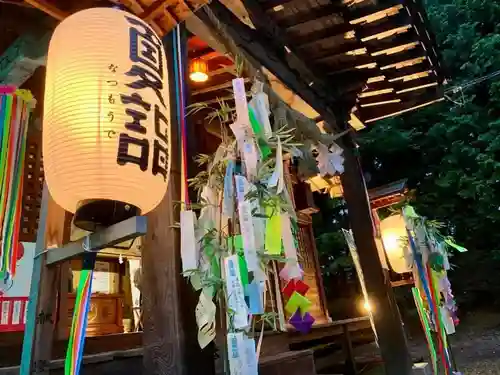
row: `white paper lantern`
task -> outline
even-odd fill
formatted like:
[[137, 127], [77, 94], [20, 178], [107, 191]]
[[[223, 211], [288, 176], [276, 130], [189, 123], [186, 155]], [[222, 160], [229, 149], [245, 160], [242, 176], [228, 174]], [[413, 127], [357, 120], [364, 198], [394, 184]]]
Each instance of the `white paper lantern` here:
[[410, 272], [412, 265], [411, 256], [409, 253], [407, 235], [405, 222], [403, 216], [398, 214], [396, 215], [390, 216], [380, 222], [380, 227], [383, 245], [391, 267], [396, 273], [403, 273]]
[[110, 8], [92, 8], [74, 14], [62, 21], [55, 30], [49, 45], [44, 106], [43, 139], [43, 156], [46, 180], [51, 194], [56, 202], [68, 211], [74, 213], [78, 210], [89, 211], [89, 202], [94, 215], [97, 210], [103, 221], [106, 210], [121, 205], [127, 209], [136, 208], [143, 214], [155, 208], [165, 195], [170, 171], [170, 127], [169, 88], [165, 53], [161, 40], [146, 23], [130, 13]]

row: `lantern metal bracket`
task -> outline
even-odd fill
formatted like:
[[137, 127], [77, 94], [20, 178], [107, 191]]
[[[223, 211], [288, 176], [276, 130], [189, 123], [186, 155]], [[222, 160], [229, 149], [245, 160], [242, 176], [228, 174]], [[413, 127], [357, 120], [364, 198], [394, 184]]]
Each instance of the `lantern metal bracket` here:
[[147, 220], [146, 216], [135, 216], [128, 219], [108, 227], [100, 231], [89, 234], [78, 240], [67, 244], [59, 248], [47, 249], [46, 265], [54, 265], [58, 263], [78, 257], [90, 252], [97, 252], [103, 249], [108, 248], [123, 242], [146, 234], [147, 228]]

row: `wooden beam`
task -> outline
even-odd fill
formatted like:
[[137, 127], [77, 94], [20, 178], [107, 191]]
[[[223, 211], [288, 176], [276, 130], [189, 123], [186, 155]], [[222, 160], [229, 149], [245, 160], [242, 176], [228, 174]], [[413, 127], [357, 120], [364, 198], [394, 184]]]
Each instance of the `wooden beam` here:
[[[195, 59], [202, 58], [205, 56], [207, 56], [214, 53], [215, 52], [211, 47], [208, 47], [204, 48], [188, 52], [188, 55], [189, 59]], [[217, 52], [218, 56], [219, 55], [221, 54]]]
[[396, 93], [413, 87], [430, 84], [438, 82], [438, 77], [434, 74], [428, 74], [430, 75], [424, 77], [408, 80], [407, 81], [401, 80], [392, 82], [391, 85], [395, 90]]
[[[220, 84], [212, 86], [209, 86], [205, 88], [192, 91], [192, 95], [195, 96], [202, 94], [220, 90], [232, 88], [232, 82], [230, 79], [230, 81]], [[245, 83], [251, 82], [249, 78], [246, 78], [244, 79]]]
[[[300, 12], [279, 20], [277, 23], [279, 27], [285, 28], [289, 28], [297, 26], [314, 21], [337, 14], [340, 14], [343, 10], [343, 5], [339, 4], [331, 4], [313, 8], [310, 8], [306, 11]], [[245, 3], [247, 1], [243, 0]]]
[[56, 204], [50, 195], [47, 187], [45, 185], [42, 201], [35, 253], [35, 261], [32, 273], [30, 293], [23, 344], [20, 373], [25, 374], [35, 373], [42, 375], [48, 375], [55, 328], [57, 323], [56, 308], [56, 301], [59, 288], [60, 267], [46, 267], [46, 261], [47, 255], [44, 250], [54, 247], [59, 247], [69, 240], [69, 228], [68, 223], [71, 217], [66, 211]]
[[166, 6], [168, 2], [167, 0], [156, 0], [144, 10], [144, 12], [139, 15], [139, 19], [140, 18], [148, 22], [163, 14], [165, 10]]
[[334, 56], [339, 56], [346, 55], [350, 52], [360, 49], [365, 48], [355, 39], [349, 39], [344, 43], [335, 45], [333, 48], [323, 48], [309, 43], [307, 47], [300, 46], [298, 50], [302, 54], [306, 54], [310, 56], [311, 60], [320, 60], [324, 58], [330, 58]]
[[44, 0], [24, 0], [25, 2], [38, 9], [58, 20], [61, 21], [69, 16], [70, 14], [59, 9], [59, 8], [52, 4]]
[[394, 304], [393, 293], [388, 280], [384, 275], [374, 237], [374, 231], [370, 205], [362, 170], [359, 161], [355, 155], [356, 146], [350, 137], [345, 137], [344, 142], [344, 162], [345, 172], [340, 176], [349, 214], [350, 226], [353, 232], [354, 239], [359, 255], [359, 260], [364, 277], [370, 303], [373, 308], [373, 319], [378, 338], [378, 342], [384, 363], [386, 375], [412, 375], [412, 362], [398, 309]]
[[208, 74], [209, 77], [212, 77], [226, 73], [230, 73], [234, 76], [236, 76], [236, 67], [233, 65], [229, 65], [231, 66], [226, 66], [213, 70], [209, 71]]
[[[203, 21], [210, 24], [211, 22], [216, 28], [216, 21], [223, 25], [228, 35], [240, 49], [254, 61], [259, 61], [262, 65], [268, 69], [289, 88], [295, 92], [300, 93], [301, 97], [311, 105], [314, 109], [320, 113], [328, 124], [335, 128], [337, 121], [337, 115], [333, 112], [331, 103], [320, 96], [307, 83], [303, 81], [303, 77], [299, 71], [291, 68], [287, 61], [281, 56], [277, 54], [275, 50], [269, 47], [268, 43], [254, 30], [245, 25], [240, 21], [226, 8], [217, 1], [212, 1], [209, 5], [201, 9], [198, 14]], [[347, 110], [345, 115], [347, 118]]]
[[268, 16], [262, 9], [259, 3], [255, 0], [242, 0], [254, 25], [262, 33], [268, 44], [268, 49], [273, 48], [278, 56], [283, 56], [284, 60], [289, 64], [291, 68], [300, 72], [302, 81], [311, 87], [319, 96], [335, 98], [341, 97], [342, 94], [338, 86], [334, 83], [326, 84], [326, 74], [323, 74], [319, 68], [306, 63], [307, 59], [294, 50], [294, 43], [279, 26], [277, 26], [273, 18]]
[[[372, 37], [377, 36], [381, 37], [385, 34], [390, 34], [391, 29], [395, 32], [403, 33], [405, 29], [406, 31], [411, 30], [412, 23], [410, 15], [406, 12], [400, 12], [396, 15], [390, 18], [390, 22], [383, 22], [371, 24], [365, 24], [360, 27], [357, 32], [358, 38], [364, 41], [368, 40]], [[371, 39], [375, 42], [378, 41], [375, 39]]]
[[[144, 240], [142, 252], [142, 285], [144, 330], [143, 335], [144, 356], [143, 354], [144, 374], [194, 375], [199, 374], [214, 375], [213, 351], [210, 346], [201, 351], [197, 341], [197, 327], [194, 314], [197, 300], [195, 292], [181, 274], [180, 240], [179, 231], [175, 226], [179, 219], [179, 205], [174, 204], [180, 200], [181, 179], [180, 166], [179, 134], [177, 130], [176, 101], [171, 104], [171, 141], [172, 149], [170, 154], [172, 166], [167, 193], [157, 208], [148, 214], [148, 232]], [[169, 82], [174, 82], [173, 71], [173, 32], [163, 39], [169, 67]], [[181, 46], [185, 46], [187, 36], [181, 27], [182, 38], [180, 42]], [[170, 84], [170, 97], [175, 99], [175, 86]], [[188, 135], [188, 143], [194, 137], [191, 131]]]
[[399, 103], [387, 104], [387, 105], [375, 107], [366, 107], [361, 110], [361, 115], [363, 123], [369, 123], [397, 115], [409, 112], [426, 106], [442, 100], [443, 98], [443, 91], [442, 87], [435, 87], [429, 90], [425, 90], [420, 93], [409, 93], [406, 98], [397, 95], [403, 100]]
[[[362, 107], [368, 105], [372, 105], [376, 103], [380, 103], [380, 105], [382, 105], [391, 104], [387, 102], [398, 100], [398, 103], [402, 100], [393, 92], [385, 94], [379, 95], [378, 95], [359, 99], [358, 105]], [[397, 102], [392, 102], [395, 103]]]
[[420, 1], [416, 2], [409, 2], [407, 8], [412, 18], [415, 31], [419, 33], [420, 39], [427, 49], [427, 53], [432, 62], [433, 65], [438, 73], [439, 82], [442, 83], [446, 75], [446, 73], [440, 63], [439, 50], [435, 40], [435, 37], [430, 26], [425, 10], [420, 3]]
[[385, 50], [399, 46], [401, 46], [412, 43], [419, 43], [418, 35], [414, 32], [414, 28], [408, 31], [408, 32], [396, 35], [391, 38], [387, 38], [380, 40], [376, 40], [368, 42], [363, 43], [370, 49], [371, 53], [380, 53]]
[[275, 7], [284, 6], [291, 3], [295, 1], [296, 0], [265, 0], [267, 1], [263, 2], [262, 7], [265, 11], [269, 11], [275, 8]]
[[[401, 51], [401, 52], [388, 55], [380, 55], [371, 57], [377, 62], [379, 67], [383, 70], [383, 67], [389, 66], [399, 62], [404, 61], [410, 60], [426, 56], [425, 50], [418, 43], [414, 48], [407, 50]], [[370, 53], [372, 52], [370, 49]]]
[[[338, 37], [343, 36], [341, 37], [345, 38], [346, 34], [350, 32], [354, 32], [353, 26], [348, 23], [343, 23], [336, 25], [327, 27], [302, 35], [293, 36], [294, 43], [300, 48], [316, 43], [329, 38]], [[354, 40], [354, 35], [353, 37], [349, 40]]]
[[384, 74], [388, 80], [395, 80], [407, 76], [418, 73], [428, 71], [433, 69], [427, 60], [422, 62], [422, 63], [410, 66], [397, 69], [389, 69], [383, 72], [383, 76]]
[[396, 15], [399, 12], [403, 12], [405, 0], [387, 0], [383, 1], [379, 1], [363, 7], [355, 7], [349, 8], [347, 13], [349, 20], [351, 24], [359, 22], [362, 19], [367, 19], [363, 22], [372, 23], [368, 20], [372, 17], [382, 16], [382, 13], [387, 13]]

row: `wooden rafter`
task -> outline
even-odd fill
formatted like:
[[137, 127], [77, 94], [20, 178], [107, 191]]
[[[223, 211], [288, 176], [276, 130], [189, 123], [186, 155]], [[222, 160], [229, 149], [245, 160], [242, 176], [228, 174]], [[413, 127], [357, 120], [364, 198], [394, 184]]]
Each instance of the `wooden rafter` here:
[[282, 82], [290, 89], [301, 94], [302, 99], [308, 102], [324, 119], [333, 128], [339, 132], [342, 124], [337, 125], [338, 120], [344, 121], [340, 115], [333, 112], [331, 103], [316, 92], [307, 82], [303, 80], [303, 75], [297, 70], [291, 68], [289, 64], [283, 57], [283, 53], [277, 53], [274, 48], [269, 48], [269, 44], [257, 31], [250, 28], [244, 24], [231, 12], [217, 1], [213, 1], [207, 6], [201, 9], [198, 15], [205, 22], [213, 25], [213, 20], [217, 19], [226, 29], [228, 36], [232, 38], [235, 44], [239, 48], [254, 61], [259, 61], [262, 65], [268, 69]]
[[[230, 79], [229, 81], [216, 85], [211, 85], [202, 89], [194, 90], [190, 93], [194, 96], [224, 89], [228, 89], [232, 87], [232, 82]], [[247, 78], [244, 79], [245, 83], [247, 83], [251, 81]]]
[[163, 14], [165, 10], [167, 4], [167, 0], [155, 0], [151, 5], [146, 8], [145, 8], [144, 12], [139, 15], [140, 18], [148, 22]]
[[324, 28], [299, 36], [294, 36], [294, 41], [298, 46], [304, 47], [310, 44], [313, 44], [329, 38], [340, 36], [344, 37], [349, 36], [349, 32], [354, 30], [351, 24], [345, 23], [340, 24]]
[[273, 10], [274, 8], [284, 6], [296, 0], [267, 0], [262, 4], [262, 8], [266, 11]]
[[70, 15], [70, 14], [61, 10], [52, 4], [44, 0], [25, 0], [26, 3], [38, 9], [39, 9], [52, 17], [60, 21], [64, 19]]
[[[339, 4], [329, 4], [324, 6], [316, 7], [305, 12], [301, 12], [285, 18], [279, 21], [278, 20], [278, 25], [283, 28], [288, 28], [296, 26], [314, 21], [337, 14], [341, 13], [343, 6]], [[245, 3], [247, 1], [242, 1]]]
[[310, 65], [305, 63], [305, 55], [302, 55], [294, 49], [294, 41], [288, 38], [284, 30], [274, 22], [274, 20], [265, 13], [259, 3], [255, 0], [242, 0], [253, 23], [266, 38], [270, 42], [270, 47], [274, 49], [278, 55], [286, 55], [286, 62], [295, 70], [300, 72], [302, 82], [303, 81], [322, 97], [338, 98], [342, 95], [341, 91], [333, 84], [326, 85], [326, 76], [316, 67]]

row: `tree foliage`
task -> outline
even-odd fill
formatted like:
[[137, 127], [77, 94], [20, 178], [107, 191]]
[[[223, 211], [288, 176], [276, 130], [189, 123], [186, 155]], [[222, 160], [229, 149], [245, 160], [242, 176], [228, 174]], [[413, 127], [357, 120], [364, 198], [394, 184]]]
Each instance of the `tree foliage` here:
[[471, 251], [453, 259], [457, 269], [451, 273], [459, 301], [476, 305], [481, 302], [500, 301], [500, 204], [500, 74], [495, 77], [494, 72], [500, 72], [500, 2], [496, 0], [427, 0], [427, 10], [449, 80], [447, 87], [456, 88], [447, 92], [447, 100], [418, 111], [371, 125], [370, 129], [361, 133], [359, 139], [363, 168], [371, 177], [369, 184], [372, 188], [401, 178], [408, 178], [410, 188], [415, 189], [414, 204], [420, 214], [446, 223], [446, 230]]

